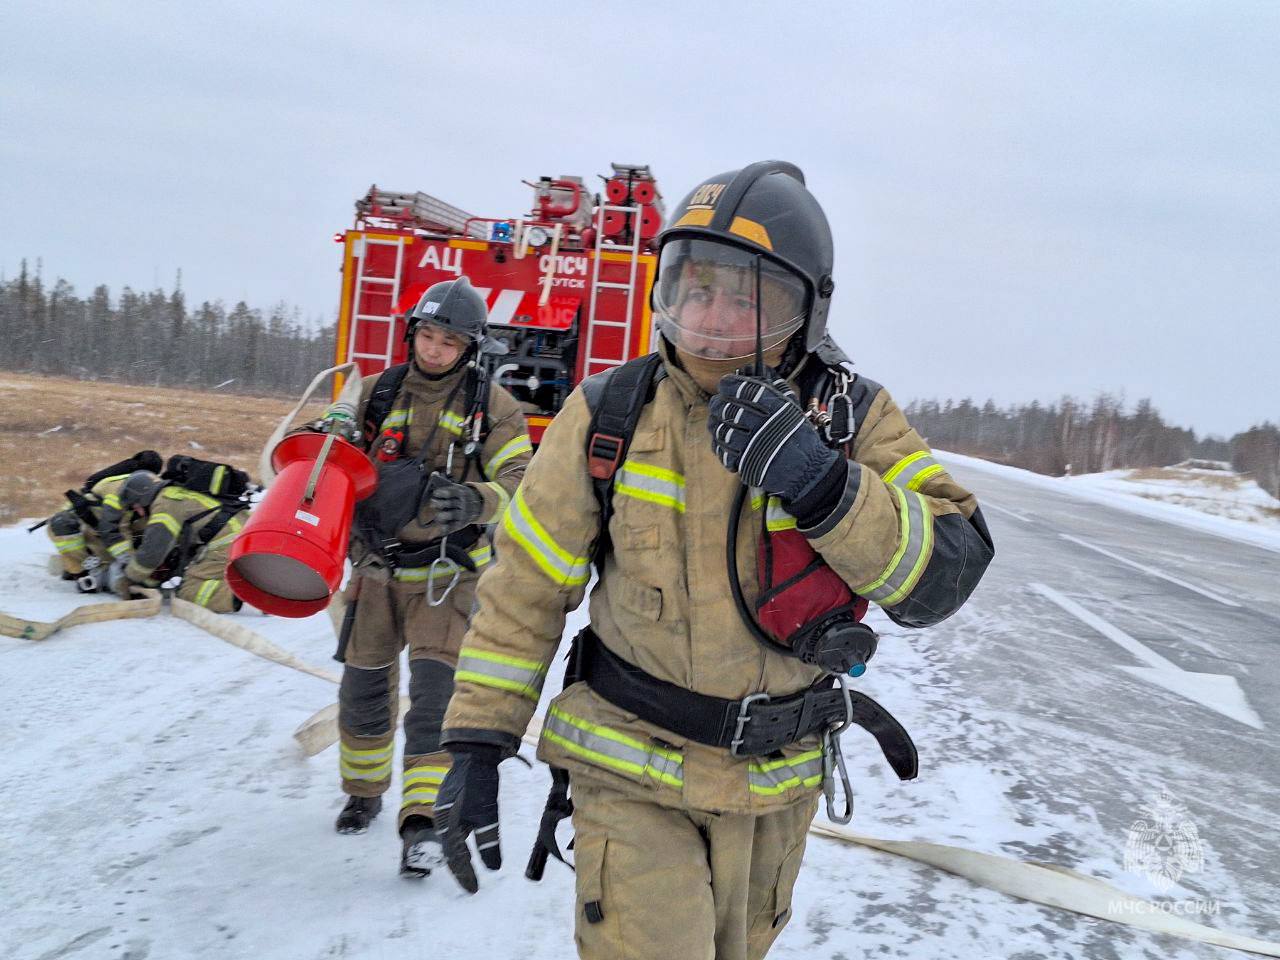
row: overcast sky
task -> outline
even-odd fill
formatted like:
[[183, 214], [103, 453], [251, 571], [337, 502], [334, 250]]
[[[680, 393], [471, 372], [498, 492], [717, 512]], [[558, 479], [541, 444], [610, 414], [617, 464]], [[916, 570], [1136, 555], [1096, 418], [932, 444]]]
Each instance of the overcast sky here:
[[529, 207], [524, 178], [607, 173], [609, 161], [650, 163], [670, 203], [704, 177], [768, 157], [798, 162], [835, 227], [836, 262], [832, 328], [860, 369], [899, 397], [993, 397], [1000, 403], [1108, 390], [1152, 399], [1171, 421], [1225, 434], [1280, 413], [1280, 2], [816, 3], [274, 3], [8, 2], [0, 5], [0, 268], [11, 278], [23, 257], [42, 257], [46, 276], [66, 276], [83, 295], [96, 284], [170, 287], [179, 267], [189, 298], [295, 303], [310, 317], [336, 314], [340, 252], [331, 235], [350, 224], [353, 200], [371, 184], [429, 192], [479, 215], [516, 216]]

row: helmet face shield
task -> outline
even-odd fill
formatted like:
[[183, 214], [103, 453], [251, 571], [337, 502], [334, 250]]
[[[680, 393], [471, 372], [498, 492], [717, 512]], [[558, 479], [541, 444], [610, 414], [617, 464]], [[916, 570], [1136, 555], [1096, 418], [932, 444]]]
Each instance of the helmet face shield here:
[[[810, 296], [803, 278], [774, 261], [735, 246], [697, 238], [675, 238], [663, 245], [654, 292], [654, 304], [659, 328], [673, 345], [689, 354], [712, 360], [733, 360], [749, 358], [755, 353], [758, 314], [762, 347], [765, 351], [782, 343], [804, 324]], [[759, 310], [757, 306], [757, 269], [759, 273]]]

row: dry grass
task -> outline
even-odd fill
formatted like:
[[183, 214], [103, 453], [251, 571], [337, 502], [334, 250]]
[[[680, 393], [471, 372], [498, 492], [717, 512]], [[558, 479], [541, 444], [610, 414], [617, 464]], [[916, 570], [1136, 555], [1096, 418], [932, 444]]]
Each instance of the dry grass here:
[[[260, 448], [282, 417], [290, 411], [295, 400], [75, 380], [0, 372], [0, 522], [11, 523], [20, 518], [46, 516], [59, 507], [64, 490], [79, 487], [85, 475], [147, 447], [159, 451], [165, 458], [176, 453], [231, 463], [256, 476]], [[303, 416], [318, 415], [309, 409]]]
[[1200, 485], [1216, 487], [1225, 490], [1234, 490], [1239, 488], [1242, 481], [1238, 474], [1224, 472], [1220, 475], [1204, 471], [1194, 472], [1174, 467], [1134, 468], [1123, 478], [1130, 481], [1146, 481], [1191, 480]]

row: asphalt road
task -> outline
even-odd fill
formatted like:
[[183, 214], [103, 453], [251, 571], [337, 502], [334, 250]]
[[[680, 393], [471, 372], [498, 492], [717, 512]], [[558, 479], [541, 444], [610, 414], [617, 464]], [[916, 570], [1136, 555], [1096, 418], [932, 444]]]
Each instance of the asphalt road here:
[[[1223, 929], [1241, 925], [1260, 937], [1280, 939], [1276, 811], [1280, 794], [1280, 554], [1046, 490], [997, 474], [953, 466], [954, 475], [978, 494], [997, 544], [998, 556], [973, 601], [979, 613], [971, 642], [958, 642], [946, 664], [957, 689], [1008, 727], [1007, 755], [1020, 774], [1020, 790], [1068, 816], [1086, 814], [1101, 830], [1096, 836], [1064, 835], [1025, 849], [1025, 858], [1089, 865], [1099, 836], [1123, 848], [1138, 820], [1152, 821], [1142, 805], [1166, 790], [1185, 806], [1181, 821], [1193, 825], [1204, 863], [1180, 876], [1181, 889], [1164, 895], [1216, 903], [1219, 913], [1205, 921]], [[1204, 956], [1230, 955], [1207, 947]]]

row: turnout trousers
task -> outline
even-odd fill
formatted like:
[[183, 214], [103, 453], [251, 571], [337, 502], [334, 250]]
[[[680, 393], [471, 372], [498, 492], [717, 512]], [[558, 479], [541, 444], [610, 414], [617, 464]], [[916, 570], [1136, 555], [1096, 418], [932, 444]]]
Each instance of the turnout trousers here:
[[580, 957], [584, 960], [753, 960], [763, 957], [790, 918], [791, 897], [818, 800], [815, 796], [793, 806], [762, 815], [718, 814], [657, 804], [649, 789], [624, 789], [573, 775], [576, 893], [575, 939]]
[[451, 764], [450, 754], [440, 748], [441, 723], [452, 691], [458, 653], [473, 608], [477, 575], [465, 571], [442, 605], [430, 606], [424, 583], [382, 582], [358, 576], [346, 590], [346, 601], [356, 604], [339, 693], [340, 769], [343, 791], [351, 796], [378, 797], [389, 788], [393, 765], [394, 737], [399, 715], [399, 664], [401, 652], [408, 647], [410, 706], [404, 718], [405, 737], [400, 824], [410, 815], [431, 816], [438, 788]]

